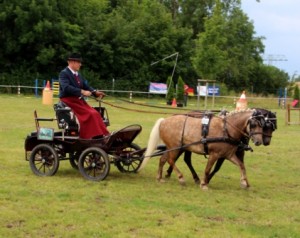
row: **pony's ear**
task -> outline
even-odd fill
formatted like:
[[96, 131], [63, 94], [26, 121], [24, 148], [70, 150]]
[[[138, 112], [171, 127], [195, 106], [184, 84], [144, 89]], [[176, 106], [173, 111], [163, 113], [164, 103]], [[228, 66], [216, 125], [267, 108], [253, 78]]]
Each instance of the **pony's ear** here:
[[252, 116], [255, 117], [261, 115], [262, 115], [261, 112], [255, 109], [253, 109], [253, 113]]
[[[277, 115], [276, 117], [277, 113], [278, 112], [271, 112], [272, 116], [274, 116], [275, 121], [275, 125], [276, 125], [277, 119]], [[277, 129], [277, 126], [276, 127]]]

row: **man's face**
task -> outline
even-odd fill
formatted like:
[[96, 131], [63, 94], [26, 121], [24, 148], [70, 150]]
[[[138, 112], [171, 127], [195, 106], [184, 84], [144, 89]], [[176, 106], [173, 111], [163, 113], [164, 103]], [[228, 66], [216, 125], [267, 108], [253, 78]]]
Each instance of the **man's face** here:
[[75, 71], [79, 71], [79, 70], [81, 66], [81, 62], [80, 61], [70, 60], [69, 62], [68, 60], [69, 66], [70, 68]]

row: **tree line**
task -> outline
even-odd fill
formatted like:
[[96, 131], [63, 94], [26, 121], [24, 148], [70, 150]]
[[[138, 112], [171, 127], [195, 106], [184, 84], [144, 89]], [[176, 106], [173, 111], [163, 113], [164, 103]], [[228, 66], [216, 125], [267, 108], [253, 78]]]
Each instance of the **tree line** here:
[[[238, 92], [245, 90], [264, 95], [275, 94], [279, 89], [287, 85], [289, 78], [287, 73], [273, 66], [268, 66], [263, 63], [262, 55], [264, 51], [263, 36], [257, 36], [252, 22], [242, 10], [240, 0], [210, 0], [204, 1], [192, 0], [56, 0], [2, 0], [0, 4], [0, 42], [1, 46], [0, 57], [0, 83], [6, 85], [33, 85], [34, 79], [46, 79], [57, 78], [59, 73], [66, 65], [67, 55], [71, 52], [81, 52], [84, 60], [82, 70], [85, 77], [93, 86], [103, 89], [112, 89], [112, 81], [116, 82], [114, 89], [148, 91], [149, 82], [166, 82], [168, 77], [173, 74], [174, 66], [176, 62], [173, 79], [175, 83], [180, 76], [190, 87], [195, 87], [199, 78], [215, 80], [226, 90], [232, 90]], [[178, 52], [177, 63], [175, 57], [167, 57]]]

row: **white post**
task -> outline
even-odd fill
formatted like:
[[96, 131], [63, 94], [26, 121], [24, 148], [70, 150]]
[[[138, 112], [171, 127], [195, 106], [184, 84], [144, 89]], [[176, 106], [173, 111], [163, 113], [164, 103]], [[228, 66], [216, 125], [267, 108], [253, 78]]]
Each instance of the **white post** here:
[[114, 95], [115, 82], [115, 79], [113, 77], [112, 82], [112, 89]]

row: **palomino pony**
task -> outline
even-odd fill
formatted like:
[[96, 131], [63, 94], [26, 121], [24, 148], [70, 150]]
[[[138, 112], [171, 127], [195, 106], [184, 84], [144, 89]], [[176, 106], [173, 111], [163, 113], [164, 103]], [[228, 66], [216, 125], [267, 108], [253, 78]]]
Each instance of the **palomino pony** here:
[[[184, 115], [177, 115], [169, 117], [165, 119], [162, 118], [157, 121], [151, 132], [147, 148], [139, 171], [145, 166], [162, 139], [167, 149], [161, 157], [157, 177], [157, 181], [163, 181], [162, 176], [163, 167], [166, 161], [173, 167], [179, 179], [180, 183], [184, 183], [183, 175], [175, 165], [176, 158], [182, 149], [200, 154], [208, 154], [208, 159], [203, 178], [200, 185], [205, 190], [208, 185], [208, 177], [212, 167], [219, 158], [226, 158], [240, 167], [241, 175], [241, 186], [248, 187], [248, 182], [244, 165], [237, 157], [235, 153], [242, 138], [247, 137], [251, 138], [254, 144], [258, 146], [263, 143], [262, 136], [263, 132], [262, 127], [264, 120], [261, 114], [255, 110], [246, 110], [234, 112], [225, 117], [212, 116], [209, 121], [204, 121], [197, 118], [191, 117]], [[209, 131], [205, 137], [202, 136], [204, 125], [209, 125]]]
[[[265, 120], [265, 122], [263, 126], [263, 145], [266, 146], [270, 145], [272, 136], [272, 134], [277, 128], [277, 121], [276, 114], [268, 110], [260, 108], [255, 108], [255, 111], [256, 110], [262, 114]], [[236, 152], [236, 155], [241, 162], [244, 163], [244, 159], [245, 151], [248, 150], [252, 150], [250, 146], [248, 145], [249, 141], [249, 137], [244, 137], [246, 138], [242, 138], [241, 142]], [[195, 183], [200, 183], [200, 180], [192, 165], [191, 160], [191, 152], [189, 151], [185, 151], [184, 154], [184, 160], [191, 172], [194, 179]], [[208, 178], [208, 183], [217, 171], [218, 172], [222, 165], [225, 160], [225, 158], [220, 158], [216, 163], [213, 170], [209, 175]], [[166, 177], [170, 177], [173, 170], [174, 169], [170, 166], [167, 171]], [[224, 117], [228, 112], [223, 112]]]

